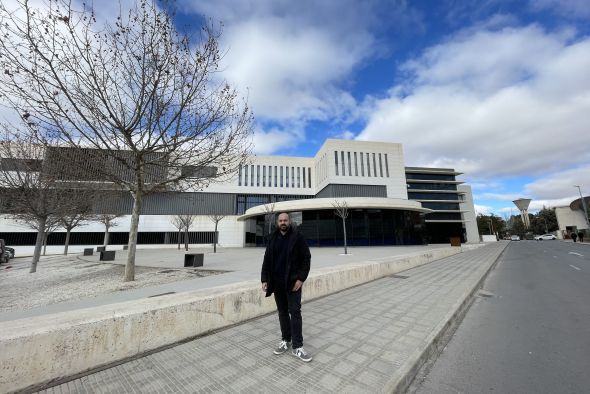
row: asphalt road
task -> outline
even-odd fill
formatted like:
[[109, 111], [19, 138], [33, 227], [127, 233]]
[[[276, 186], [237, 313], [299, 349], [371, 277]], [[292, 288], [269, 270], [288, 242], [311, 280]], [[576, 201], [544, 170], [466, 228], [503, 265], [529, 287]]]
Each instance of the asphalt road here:
[[421, 393], [590, 393], [590, 246], [560, 241], [521, 241], [511, 242], [495, 269], [490, 273], [483, 288], [445, 349], [434, 363], [426, 376], [419, 376], [409, 392]]

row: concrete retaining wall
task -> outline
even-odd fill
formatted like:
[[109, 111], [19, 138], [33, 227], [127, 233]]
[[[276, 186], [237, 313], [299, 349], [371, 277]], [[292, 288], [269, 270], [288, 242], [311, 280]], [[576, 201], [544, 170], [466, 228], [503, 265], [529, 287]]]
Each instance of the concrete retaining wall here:
[[[271, 312], [276, 308], [273, 297], [265, 298], [258, 281], [250, 281], [237, 284], [115, 304], [86, 309], [0, 323], [0, 392], [39, 388], [56, 381], [123, 360], [230, 325]], [[369, 262], [314, 270], [304, 285], [304, 302], [462, 252], [460, 248], [449, 247], [393, 258], [376, 260]]]

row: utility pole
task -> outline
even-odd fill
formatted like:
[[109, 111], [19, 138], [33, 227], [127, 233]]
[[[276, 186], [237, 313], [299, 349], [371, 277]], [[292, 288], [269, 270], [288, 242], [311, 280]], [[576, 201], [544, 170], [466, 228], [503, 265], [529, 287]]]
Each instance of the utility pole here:
[[587, 227], [590, 231], [590, 224], [588, 216], [588, 213], [586, 205], [585, 200], [581, 192], [581, 189], [579, 185], [574, 185], [574, 187], [577, 187], [581, 198], [581, 201], [585, 216], [586, 223], [587, 225]]

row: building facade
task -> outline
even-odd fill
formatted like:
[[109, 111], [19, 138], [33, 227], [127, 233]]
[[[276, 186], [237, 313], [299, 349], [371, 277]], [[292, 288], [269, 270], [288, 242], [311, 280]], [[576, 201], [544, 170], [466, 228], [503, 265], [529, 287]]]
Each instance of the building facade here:
[[[588, 235], [590, 231], [588, 224], [588, 220], [584, 217], [586, 216], [581, 197], [571, 202], [569, 206], [556, 207], [555, 211], [559, 229], [557, 236], [562, 239], [567, 238], [573, 232], [583, 231]], [[590, 207], [590, 196], [585, 196], [584, 199], [587, 209]]]
[[[451, 237], [460, 237], [463, 242], [479, 242], [470, 188], [455, 178], [461, 174], [453, 169], [437, 168], [405, 167], [402, 144], [328, 139], [314, 157], [255, 156], [228, 181], [212, 184], [202, 191], [168, 192], [145, 196], [139, 228], [139, 243], [162, 244], [175, 244], [178, 240], [178, 234], [172, 223], [172, 216], [180, 214], [196, 215], [195, 221], [189, 232], [189, 241], [193, 244], [211, 244], [216, 238], [221, 246], [232, 247], [263, 245], [274, 224], [273, 213], [288, 211], [310, 244], [316, 246], [333, 246], [343, 244], [344, 232], [341, 218], [334, 214], [334, 205], [346, 203], [348, 210], [345, 226], [348, 245], [397, 245], [435, 243], [448, 243]], [[92, 208], [96, 214], [121, 214], [111, 232], [110, 243], [124, 245], [127, 241], [132, 199], [128, 194], [115, 190], [104, 191]], [[34, 244], [35, 233], [10, 219], [5, 215], [0, 218], [0, 237], [15, 245]], [[104, 228], [100, 223], [89, 223], [85, 226], [74, 229], [71, 240], [73, 244], [101, 244]], [[49, 236], [48, 244], [62, 244], [66, 234], [58, 230]], [[208, 217], [213, 214], [226, 216], [218, 224], [218, 233], [214, 234], [214, 224]]]

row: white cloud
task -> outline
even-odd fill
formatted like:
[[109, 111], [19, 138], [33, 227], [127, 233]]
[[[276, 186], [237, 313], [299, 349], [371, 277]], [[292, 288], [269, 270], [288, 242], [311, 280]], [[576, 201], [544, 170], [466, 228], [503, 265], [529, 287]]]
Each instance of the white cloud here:
[[493, 200], [498, 201], [512, 201], [516, 200], [520, 198], [527, 198], [521, 193], [499, 193], [485, 192], [487, 193], [478, 194], [478, 198], [481, 199]]
[[268, 155], [274, 153], [277, 149], [287, 150], [300, 143], [305, 139], [305, 133], [303, 128], [300, 124], [294, 123], [290, 123], [286, 128], [272, 127], [266, 130], [260, 127], [255, 130], [253, 140], [255, 154]]
[[530, 0], [530, 5], [535, 11], [548, 9], [567, 17], [574, 18], [590, 18], [590, 3], [586, 0]]
[[587, 130], [587, 121], [590, 108], [590, 37], [573, 38], [571, 31], [549, 34], [535, 24], [524, 28], [504, 28], [498, 31], [486, 30], [468, 35], [458, 34], [444, 43], [426, 50], [422, 56], [404, 64], [408, 83], [392, 87], [387, 98], [366, 100], [369, 114], [367, 125], [357, 138], [364, 140], [383, 140], [403, 143], [407, 165], [428, 165], [454, 167], [473, 179], [499, 176], [540, 175], [590, 162], [590, 134]]
[[578, 189], [573, 186], [580, 185], [582, 193], [586, 196], [590, 194], [590, 165], [586, 165], [581, 167], [570, 169], [563, 171], [557, 172], [541, 178], [525, 185], [524, 189], [526, 193], [539, 199], [558, 199], [569, 198], [570, 203], [574, 199], [579, 197]]
[[375, 51], [375, 39], [370, 22], [374, 20], [374, 11], [371, 4], [352, 7], [333, 1], [309, 4], [299, 2], [279, 1], [241, 2], [217, 0], [213, 1], [184, 2], [187, 8], [223, 21], [225, 26], [221, 38], [223, 47], [227, 47], [228, 51], [224, 58], [224, 77], [243, 90], [248, 89], [249, 101], [257, 118], [279, 120], [324, 120], [343, 117], [357, 105], [353, 97], [340, 86], [360, 63]]
[[476, 215], [490, 215], [491, 212], [492, 214], [493, 208], [490, 206], [489, 206], [474, 204], [475, 211]]

